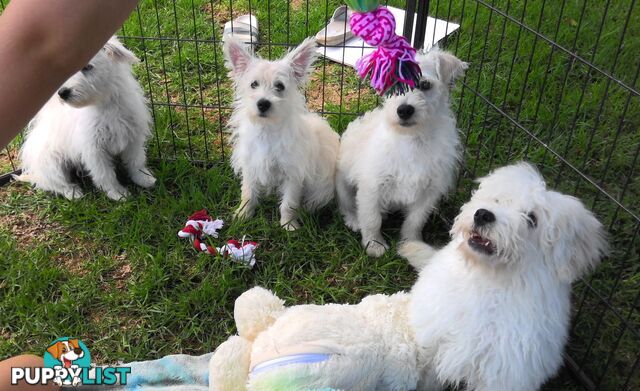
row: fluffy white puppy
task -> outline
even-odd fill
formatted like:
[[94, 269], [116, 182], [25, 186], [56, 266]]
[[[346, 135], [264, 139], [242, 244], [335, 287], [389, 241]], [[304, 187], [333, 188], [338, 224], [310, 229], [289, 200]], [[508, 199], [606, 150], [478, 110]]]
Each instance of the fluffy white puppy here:
[[387, 212], [399, 210], [406, 214], [401, 230], [401, 240], [422, 240], [422, 230], [429, 215], [442, 197], [452, 189], [460, 157], [459, 140], [455, 117], [449, 106], [449, 96], [454, 80], [467, 69], [467, 64], [450, 54], [435, 48], [418, 58], [423, 75], [418, 88], [402, 96], [396, 96], [386, 99], [383, 106], [350, 123], [342, 138], [336, 178], [336, 185], [341, 211], [348, 226], [355, 231], [360, 231], [363, 245], [370, 256], [381, 256], [388, 246], [380, 231], [383, 217]]
[[410, 321], [417, 343], [430, 360], [431, 376], [428, 380], [442, 385], [465, 383], [469, 389], [486, 391], [515, 390], [536, 390], [559, 369], [562, 363], [562, 352], [568, 337], [571, 283], [597, 264], [607, 249], [602, 225], [576, 198], [546, 189], [543, 178], [530, 164], [521, 163], [496, 170], [481, 180], [479, 188], [457, 216], [451, 231], [452, 241], [437, 253], [423, 243], [410, 241], [399, 250], [421, 273], [411, 293]]
[[569, 321], [569, 299], [571, 282], [598, 262], [606, 247], [601, 225], [577, 199], [548, 190], [539, 174], [529, 165], [521, 164], [499, 169], [481, 181], [480, 188], [463, 208], [453, 227], [451, 243], [437, 253], [423, 242], [407, 242], [401, 250], [421, 272], [411, 292], [369, 296], [356, 305], [302, 305], [285, 308], [282, 301], [266, 289], [257, 287], [246, 292], [236, 300], [234, 314], [238, 333], [220, 345], [213, 354], [209, 368], [210, 390], [264, 390], [438, 390], [446, 384], [466, 383], [468, 389], [487, 391], [535, 390], [560, 367]]
[[334, 188], [335, 166], [339, 148], [339, 137], [321, 117], [308, 111], [303, 94], [299, 91], [305, 84], [313, 62], [316, 57], [314, 40], [309, 38], [279, 61], [268, 61], [254, 56], [247, 51], [242, 43], [233, 37], [226, 37], [224, 48], [226, 63], [235, 85], [236, 98], [230, 123], [233, 143], [232, 164], [234, 171], [242, 177], [241, 204], [236, 212], [236, 217], [245, 218], [253, 216], [261, 194], [275, 191], [281, 196], [280, 213], [280, 224], [290, 230], [299, 228], [296, 212], [302, 207], [312, 210], [328, 203], [333, 198]]
[[149, 138], [151, 118], [141, 87], [133, 76], [131, 66], [139, 60], [115, 38], [111, 38], [83, 69], [72, 76], [45, 105], [30, 123], [26, 139], [21, 148], [20, 154], [22, 173], [17, 179], [33, 183], [37, 188], [61, 194], [70, 199], [83, 196], [80, 187], [71, 181], [70, 174], [74, 168], [86, 170], [97, 187], [106, 192], [109, 198], [117, 200], [128, 195], [128, 190], [119, 183], [116, 177], [113, 158], [120, 156], [133, 182], [142, 187], [152, 187], [156, 180], [146, 166], [145, 141]]

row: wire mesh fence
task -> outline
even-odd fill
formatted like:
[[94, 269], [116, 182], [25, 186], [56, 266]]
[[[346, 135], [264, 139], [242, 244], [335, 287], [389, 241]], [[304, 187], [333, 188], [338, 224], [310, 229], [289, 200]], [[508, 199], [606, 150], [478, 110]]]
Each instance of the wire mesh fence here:
[[[584, 0], [494, 0], [418, 1], [390, 0], [387, 4], [404, 9], [427, 9], [430, 16], [462, 25], [459, 31], [439, 44], [472, 64], [453, 97], [466, 154], [457, 192], [465, 199], [473, 185], [470, 179], [487, 173], [492, 168], [523, 159], [536, 163], [552, 187], [581, 198], [608, 228], [612, 252], [593, 275], [573, 286], [574, 314], [564, 373], [571, 373], [576, 388], [613, 390], [640, 389], [640, 315], [637, 308], [640, 296], [639, 246], [637, 240], [640, 221], [637, 199], [640, 185], [636, 169], [640, 152], [640, 102], [637, 82], [640, 69], [640, 9], [634, 0], [591, 2]], [[221, 48], [222, 25], [240, 15], [250, 13], [258, 16], [260, 35], [258, 54], [275, 59], [288, 49], [322, 28], [340, 2], [324, 0], [291, 1], [209, 0], [142, 0], [119, 34], [125, 44], [138, 54], [142, 61], [136, 71], [146, 91], [154, 118], [154, 136], [148, 152], [157, 162], [184, 159], [207, 165], [224, 162], [230, 153], [225, 126], [230, 115], [233, 97], [231, 83], [226, 74]], [[334, 129], [341, 132], [354, 117], [378, 105], [378, 98], [351, 68], [327, 61], [319, 61], [306, 92], [309, 107], [327, 117]], [[17, 170], [16, 153], [20, 137], [2, 153], [1, 173]], [[417, 20], [417, 38], [425, 37], [427, 44], [435, 43], [435, 31], [421, 30], [424, 22]]]

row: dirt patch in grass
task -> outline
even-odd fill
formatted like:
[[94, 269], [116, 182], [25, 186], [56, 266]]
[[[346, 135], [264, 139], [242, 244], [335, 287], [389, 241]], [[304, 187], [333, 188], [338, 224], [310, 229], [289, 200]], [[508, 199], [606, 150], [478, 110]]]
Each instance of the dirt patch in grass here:
[[306, 2], [302, 0], [293, 0], [289, 3], [291, 3], [291, 8], [294, 10], [299, 10], [301, 9], [303, 4], [306, 4]]
[[244, 14], [248, 14], [248, 10], [244, 6], [240, 6], [235, 3], [234, 4], [232, 12], [230, 12], [229, 3], [216, 1], [217, 2], [213, 2], [213, 7], [211, 2], [204, 4], [201, 8], [202, 12], [206, 15], [208, 20], [211, 21], [212, 16], [214, 21], [214, 22], [220, 24], [221, 29], [225, 23], [230, 20]]
[[0, 175], [13, 171], [17, 169], [18, 163], [18, 150], [14, 148], [8, 147], [10, 148], [4, 148], [0, 150]]
[[128, 253], [124, 252], [114, 257], [117, 263], [112, 269], [105, 277], [103, 283], [104, 287], [108, 290], [109, 288], [114, 287], [118, 290], [122, 290], [126, 289], [127, 285], [130, 280], [132, 272], [132, 268], [130, 263], [129, 263], [127, 254]]
[[[341, 89], [341, 81], [347, 76], [342, 74], [343, 70], [341, 65], [330, 63], [325, 66], [318, 65], [310, 77], [309, 85], [306, 91], [307, 102], [309, 107], [312, 111], [320, 111], [327, 109], [326, 105], [329, 104], [339, 106], [341, 102], [346, 107], [357, 105], [357, 101], [371, 95], [371, 91], [365, 84], [361, 84], [359, 90], [346, 84], [346, 80]], [[348, 71], [344, 70], [345, 74]]]
[[[37, 207], [32, 210], [0, 210], [0, 225], [10, 232], [20, 250], [24, 251], [43, 245], [55, 251], [51, 252], [53, 260], [66, 270], [83, 276], [87, 271], [84, 266], [87, 259], [93, 258], [98, 250], [95, 244], [80, 239], [61, 224], [50, 220], [46, 217], [37, 213]], [[25, 186], [14, 185], [0, 186], [0, 199], [8, 197], [10, 192], [14, 194], [19, 193], [26, 196], [35, 196], [35, 191]]]

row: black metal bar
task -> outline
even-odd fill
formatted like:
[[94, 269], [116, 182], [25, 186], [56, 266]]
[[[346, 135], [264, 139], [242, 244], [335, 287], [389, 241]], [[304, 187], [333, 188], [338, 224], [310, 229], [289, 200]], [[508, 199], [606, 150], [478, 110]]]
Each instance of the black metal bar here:
[[417, 17], [413, 43], [414, 47], [419, 50], [424, 48], [424, 44], [426, 36], [426, 31], [427, 23], [429, 8], [429, 0], [423, 0], [418, 2]]
[[[166, 69], [166, 59], [164, 46], [164, 42], [160, 40], [159, 44], [163, 78], [164, 84], [164, 90], [166, 101], [167, 103], [171, 103], [170, 99], [169, 86]], [[158, 0], [153, 0], [156, 20], [156, 31], [160, 37], [162, 33], [161, 30], [160, 21], [160, 17], [158, 5]], [[177, 152], [176, 135], [171, 131], [171, 136], [173, 151], [173, 155], [176, 156]], [[169, 110], [169, 123], [172, 129], [175, 125], [173, 115], [171, 110]], [[144, 37], [142, 40], [144, 41]]]
[[566, 365], [576, 378], [587, 391], [594, 391], [597, 389], [594, 383], [591, 379], [578, 365], [568, 354], [565, 354], [565, 363]]
[[407, 0], [406, 5], [405, 18], [404, 20], [403, 35], [410, 43], [413, 30], [414, 20], [416, 8], [416, 0]]

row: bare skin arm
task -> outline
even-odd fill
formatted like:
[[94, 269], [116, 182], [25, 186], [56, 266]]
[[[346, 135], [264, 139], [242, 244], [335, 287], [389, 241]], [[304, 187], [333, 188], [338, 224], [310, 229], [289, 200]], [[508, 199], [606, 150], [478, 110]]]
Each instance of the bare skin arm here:
[[57, 0], [53, 1], [33, 0], [11, 0], [0, 17], [0, 91], [0, 148], [8, 144], [37, 112], [61, 84], [70, 76], [85, 65], [123, 23], [137, 4], [137, 0]]

